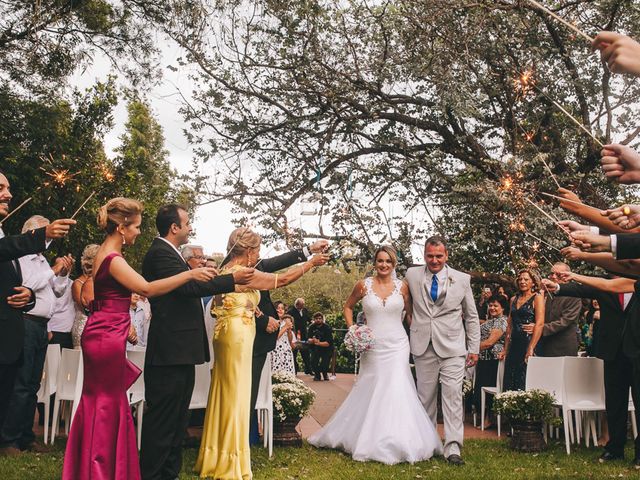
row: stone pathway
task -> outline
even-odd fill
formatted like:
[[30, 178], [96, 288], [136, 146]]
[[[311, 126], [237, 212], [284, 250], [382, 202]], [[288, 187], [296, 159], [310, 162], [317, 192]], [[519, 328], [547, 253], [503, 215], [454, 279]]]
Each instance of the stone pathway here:
[[[352, 387], [354, 382], [354, 374], [338, 374], [336, 379], [329, 381], [314, 382], [312, 376], [301, 374], [297, 376], [302, 379], [308, 386], [316, 392], [316, 399], [308, 415], [299, 423], [299, 428], [303, 438], [307, 438], [322, 427], [329, 419], [346, 398]], [[472, 423], [465, 423], [465, 427], [464, 438], [468, 438], [497, 439], [497, 431], [493, 429], [482, 431], [478, 428], [475, 428]], [[438, 424], [437, 428], [442, 438], [443, 436], [443, 424]]]

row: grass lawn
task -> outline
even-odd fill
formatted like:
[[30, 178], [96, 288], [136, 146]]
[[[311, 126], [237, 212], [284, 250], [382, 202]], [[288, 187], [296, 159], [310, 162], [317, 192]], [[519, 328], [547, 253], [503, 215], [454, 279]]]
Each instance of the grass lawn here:
[[[304, 448], [275, 448], [273, 459], [268, 459], [265, 449], [258, 448], [252, 449], [254, 480], [290, 480], [294, 479], [317, 480], [405, 479], [489, 479], [493, 480], [510, 479], [539, 479], [543, 478], [574, 479], [634, 478], [640, 477], [630, 466], [630, 461], [601, 465], [596, 462], [600, 449], [574, 448], [570, 456], [565, 455], [564, 444], [554, 443], [546, 452], [539, 454], [529, 454], [515, 453], [509, 450], [504, 440], [470, 440], [465, 443], [463, 454], [467, 464], [463, 467], [451, 467], [441, 458], [412, 465], [404, 464], [389, 466], [371, 462], [367, 463], [356, 462], [340, 452], [316, 449], [305, 444]], [[49, 454], [26, 454], [16, 458], [0, 458], [0, 480], [51, 480], [60, 478], [62, 465], [63, 442], [58, 442], [54, 451]], [[197, 478], [191, 472], [197, 453], [196, 449], [186, 449], [181, 479]], [[629, 447], [626, 453], [630, 460], [633, 453]]]

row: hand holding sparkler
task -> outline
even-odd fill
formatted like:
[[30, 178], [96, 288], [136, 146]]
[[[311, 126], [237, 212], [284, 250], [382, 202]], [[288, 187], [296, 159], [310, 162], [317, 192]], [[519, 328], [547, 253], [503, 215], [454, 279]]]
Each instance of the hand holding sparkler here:
[[67, 235], [69, 231], [71, 226], [77, 223], [74, 219], [59, 219], [52, 222], [45, 227], [45, 235], [47, 240], [50, 240], [62, 238]]
[[611, 209], [601, 212], [602, 215], [606, 217], [615, 224], [624, 229], [630, 229], [640, 225], [640, 205], [627, 204], [629, 205], [624, 205], [617, 208]]
[[584, 253], [578, 248], [573, 246], [569, 246], [561, 249], [561, 255], [568, 260], [572, 261], [583, 260], [584, 258]]
[[571, 232], [580, 231], [590, 231], [591, 227], [588, 225], [581, 224], [577, 222], [570, 220], [563, 220], [558, 223], [567, 229]]
[[584, 231], [577, 231], [570, 234], [570, 235], [575, 245], [583, 251], [592, 252], [611, 252], [611, 239], [609, 235], [599, 235]]
[[606, 177], [612, 179], [621, 184], [631, 184], [640, 183], [640, 154], [626, 145], [614, 144], [604, 146], [601, 152], [602, 157], [601, 160], [602, 169]]
[[599, 50], [603, 62], [606, 62], [611, 72], [616, 73], [628, 73], [636, 76], [640, 76], [640, 44], [629, 37], [615, 32], [601, 31], [595, 38], [592, 44], [593, 48]]

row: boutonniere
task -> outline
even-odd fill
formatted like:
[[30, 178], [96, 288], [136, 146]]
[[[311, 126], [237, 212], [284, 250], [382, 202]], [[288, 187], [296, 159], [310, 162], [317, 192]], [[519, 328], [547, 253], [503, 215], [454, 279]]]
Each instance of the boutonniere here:
[[455, 284], [455, 280], [451, 277], [449, 277], [448, 280], [448, 282], [450, 286]]

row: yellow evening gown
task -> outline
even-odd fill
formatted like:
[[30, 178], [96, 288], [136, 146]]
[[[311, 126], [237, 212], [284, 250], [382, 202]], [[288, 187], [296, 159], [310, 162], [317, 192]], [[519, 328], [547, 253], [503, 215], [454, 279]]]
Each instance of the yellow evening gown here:
[[222, 305], [212, 307], [212, 313], [218, 317], [215, 324], [213, 343], [214, 357], [211, 385], [204, 423], [203, 433], [195, 470], [203, 478], [246, 480], [252, 479], [250, 460], [249, 431], [252, 361], [253, 344], [255, 333], [255, 325], [254, 314], [260, 298], [257, 289], [222, 295]]

